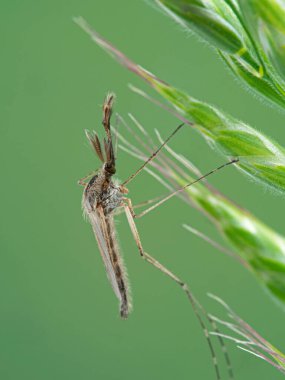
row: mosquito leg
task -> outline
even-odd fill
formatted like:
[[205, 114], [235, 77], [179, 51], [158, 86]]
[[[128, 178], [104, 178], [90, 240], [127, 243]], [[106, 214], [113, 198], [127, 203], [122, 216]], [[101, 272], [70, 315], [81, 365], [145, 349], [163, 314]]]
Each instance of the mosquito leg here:
[[136, 172], [135, 172], [126, 179], [122, 184], [124, 186], [131, 181], [142, 171], [144, 167], [152, 161], [159, 153], [162, 149], [169, 141], [184, 125], [184, 123], [182, 124], [180, 124], [171, 134], [160, 146], [156, 151], [152, 153], [150, 157], [138, 168]]
[[187, 284], [182, 281], [182, 280], [161, 264], [155, 259], [143, 250], [138, 231], [136, 227], [133, 215], [130, 199], [128, 203], [124, 205], [125, 210], [128, 221], [133, 235], [141, 256], [149, 263], [176, 282], [182, 289], [186, 294], [187, 297], [191, 304], [195, 314], [203, 331], [207, 341], [211, 354], [212, 359], [214, 366], [217, 380], [221, 379], [218, 365], [217, 360], [213, 346], [210, 338], [209, 333], [199, 313], [198, 306], [192, 293], [189, 288]]
[[78, 179], [78, 184], [83, 186], [87, 186], [86, 185], [85, 179], [86, 180], [92, 176], [96, 174], [96, 171], [92, 171], [92, 172], [88, 174], [88, 175], [84, 177], [79, 180]]
[[[217, 380], [221, 380], [217, 359], [212, 342], [210, 338], [208, 330], [199, 312], [199, 309], [206, 318], [212, 327], [215, 332], [220, 333], [216, 324], [203, 307], [199, 303], [195, 298], [188, 285], [178, 277], [159, 262], [143, 250], [142, 244], [140, 238], [134, 219], [134, 212], [131, 200], [128, 198], [124, 198], [125, 202], [124, 207], [127, 218], [133, 235], [141, 256], [143, 258], [149, 263], [176, 282], [182, 289], [185, 293], [192, 306], [194, 312], [203, 331], [209, 347], [212, 359], [213, 364], [215, 369], [216, 375]], [[227, 350], [226, 346], [222, 337], [218, 335], [220, 345], [224, 355], [230, 379], [234, 379], [231, 363]]]
[[133, 210], [134, 209], [142, 207], [153, 203], [161, 199], [163, 197], [159, 196], [157, 197], [156, 197], [152, 199], [147, 200], [134, 205], [132, 205]]
[[78, 179], [78, 184], [85, 187], [87, 184], [84, 180], [80, 179], [79, 181]]
[[[161, 196], [155, 198], [147, 200], [148, 201], [141, 202], [135, 205], [132, 205], [133, 210], [134, 209], [142, 207], [153, 203], [161, 199]], [[114, 213], [115, 215], [119, 215], [124, 212], [124, 206], [120, 206]]]
[[175, 275], [153, 258], [145, 252], [144, 252], [136, 226], [134, 219], [145, 215], [144, 212], [140, 214], [135, 214], [134, 207], [132, 204], [131, 199], [127, 198], [123, 198], [126, 203], [124, 206], [130, 227], [141, 255], [144, 259], [153, 265], [158, 269], [167, 275], [171, 278], [182, 287], [191, 303], [194, 310], [196, 316], [203, 330], [209, 346], [218, 379], [219, 379], [218, 374], [219, 370], [217, 367], [217, 362], [215, 353], [212, 346], [208, 331], [198, 311], [199, 308], [211, 325], [213, 329], [217, 334], [218, 339], [225, 359], [229, 376], [230, 379], [234, 379], [234, 376], [230, 359], [227, 349], [226, 345], [222, 337], [220, 336], [218, 327], [215, 322], [198, 301], [196, 301], [194, 297], [187, 284], [182, 281]]

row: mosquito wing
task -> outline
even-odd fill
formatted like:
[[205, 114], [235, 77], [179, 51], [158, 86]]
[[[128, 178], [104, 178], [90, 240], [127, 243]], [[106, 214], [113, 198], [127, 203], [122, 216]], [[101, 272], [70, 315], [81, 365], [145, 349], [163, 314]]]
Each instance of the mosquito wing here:
[[88, 218], [92, 226], [93, 231], [96, 238], [101, 256], [103, 260], [107, 275], [116, 296], [120, 302], [120, 313], [122, 318], [127, 318], [130, 310], [130, 297], [126, 274], [118, 249], [116, 242], [112, 217], [105, 217], [102, 207], [98, 207], [91, 211], [89, 205], [88, 199], [83, 199], [83, 205], [84, 211]]

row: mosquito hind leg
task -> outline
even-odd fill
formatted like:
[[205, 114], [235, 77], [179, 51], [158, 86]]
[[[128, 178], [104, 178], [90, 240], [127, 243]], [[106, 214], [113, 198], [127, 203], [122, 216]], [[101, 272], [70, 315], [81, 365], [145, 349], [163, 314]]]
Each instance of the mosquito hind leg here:
[[[131, 203], [130, 199], [126, 200], [127, 201], [124, 205], [125, 212], [134, 238], [137, 246], [139, 250], [141, 257], [145, 259], [149, 263], [155, 267], [160, 271], [169, 277], [179, 285], [186, 295], [191, 304], [192, 307], [200, 325], [204, 333], [211, 355], [213, 364], [215, 369], [216, 375], [217, 380], [221, 379], [220, 373], [214, 348], [211, 340], [209, 334], [208, 330], [200, 314], [201, 307], [196, 300], [190, 289], [188, 285], [158, 261], [154, 258], [144, 251], [136, 225], [133, 216], [134, 212]], [[203, 312], [214, 329], [214, 326], [207, 313], [202, 310]], [[223, 345], [222, 347], [224, 352], [225, 345]]]
[[86, 180], [92, 176], [96, 174], [96, 171], [93, 171], [86, 176], [80, 179], [79, 179], [77, 183], [80, 185], [85, 186], [87, 185]]
[[[133, 210], [153, 203], [162, 198], [160, 196], [158, 197], [144, 201], [134, 205], [132, 205], [132, 208]], [[124, 211], [124, 205], [120, 206], [119, 207], [115, 212], [115, 215], [119, 215], [123, 213]], [[136, 218], [136, 213], [135, 216]]]

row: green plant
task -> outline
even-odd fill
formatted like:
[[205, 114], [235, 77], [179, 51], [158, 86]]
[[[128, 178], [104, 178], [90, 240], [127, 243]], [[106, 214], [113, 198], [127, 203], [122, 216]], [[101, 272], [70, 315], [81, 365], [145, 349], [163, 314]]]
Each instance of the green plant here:
[[[248, 1], [226, 0], [158, 0], [155, 2], [161, 6], [184, 27], [193, 29], [214, 46], [233, 72], [256, 92], [283, 109], [285, 105], [284, 58], [284, 27], [281, 16], [285, 13], [283, 2], [275, 0], [262, 2], [253, 0]], [[138, 89], [132, 89], [164, 108], [195, 129], [206, 141], [209, 145], [229, 159], [236, 158], [240, 161], [234, 166], [259, 183], [270, 187], [283, 194], [285, 190], [285, 148], [264, 134], [213, 106], [194, 98], [184, 91], [174, 88], [132, 61], [102, 37], [82, 18], [76, 18], [75, 22], [98, 44], [129, 70], [143, 79], [165, 99], [171, 104], [171, 108], [154, 100]], [[272, 298], [278, 301], [284, 311], [285, 297], [285, 238], [260, 221], [247, 211], [242, 209], [218, 192], [203, 183], [188, 188], [182, 196], [184, 200], [202, 212], [216, 227], [221, 234], [231, 245], [242, 264], [247, 268], [268, 291]], [[158, 172], [163, 173], [164, 178], [151, 172], [160, 182], [169, 188], [181, 187], [192, 181], [192, 175], [200, 172], [188, 160], [168, 148], [173, 158], [171, 160], [163, 154], [153, 166]], [[276, 368], [283, 370], [284, 356], [264, 339], [262, 348], [276, 361]], [[138, 159], [145, 159], [147, 155], [122, 137], [123, 148]], [[177, 165], [176, 160], [184, 166], [177, 171]]]
[[[256, 277], [259, 282], [267, 289], [269, 294], [285, 309], [285, 237], [278, 234], [259, 220], [246, 210], [241, 208], [206, 183], [201, 182], [189, 187], [180, 195], [187, 204], [197, 209], [213, 223], [217, 230], [231, 246], [233, 251], [222, 246], [188, 225], [183, 225], [187, 230], [201, 237], [216, 248], [233, 257]], [[240, 318], [218, 297], [211, 296], [228, 310], [229, 317], [233, 319], [237, 325], [223, 321], [210, 314], [210, 319], [219, 324], [226, 327], [246, 339], [242, 340], [239, 338], [213, 331], [213, 335], [217, 335], [235, 342], [242, 348], [263, 359], [285, 374], [285, 355], [264, 339], [252, 328]], [[151, 164], [153, 170], [147, 169], [148, 173], [170, 190], [178, 189], [193, 181], [193, 175], [200, 177], [201, 173], [189, 160], [166, 146], [167, 151], [171, 157], [162, 153]], [[132, 144], [128, 138], [119, 134], [120, 148], [136, 158], [144, 162], [155, 148], [155, 144], [140, 123], [132, 116], [131, 118], [134, 123], [148, 140], [148, 145], [144, 144], [139, 135], [124, 122], [124, 124], [140, 144], [140, 148]], [[164, 141], [157, 130], [156, 132], [160, 143]]]
[[[206, 183], [202, 182], [189, 187], [180, 195], [187, 204], [197, 209], [213, 223], [217, 230], [231, 246], [233, 250], [224, 247], [214, 241], [188, 225], [183, 225], [186, 229], [202, 238], [219, 250], [224, 252], [234, 258], [255, 276], [260, 283], [267, 289], [269, 294], [285, 309], [285, 237], [278, 234], [259, 220], [246, 210], [241, 208]], [[268, 362], [285, 375], [285, 355], [264, 339], [250, 326], [239, 317], [219, 298], [212, 295], [210, 295], [227, 309], [228, 315], [236, 324], [224, 321], [210, 314], [210, 319], [223, 327], [227, 327], [240, 337], [225, 334], [216, 331], [211, 334], [234, 341], [241, 348]], [[198, 177], [202, 175], [195, 165], [186, 158], [166, 146], [167, 151], [171, 157], [162, 153], [151, 164], [153, 170], [147, 169], [148, 173], [170, 190], [178, 189], [193, 181], [193, 174]], [[128, 138], [119, 134], [120, 148], [132, 156], [144, 162], [150, 153], [154, 151], [156, 145], [151, 139], [147, 132], [132, 115], [131, 119], [135, 125], [139, 126], [138, 130], [143, 131], [143, 138], [147, 137], [148, 144], [144, 144], [142, 138], [135, 132], [134, 128], [129, 127], [126, 122], [123, 123], [140, 144], [140, 148], [132, 144]], [[160, 144], [164, 141], [157, 130], [156, 132]]]
[[156, 0], [155, 2], [161, 7], [183, 27], [195, 31], [212, 46], [214, 47], [230, 68], [234, 74], [258, 94], [262, 95], [283, 109], [285, 105], [285, 60], [284, 42], [285, 38], [285, 4], [283, 0], [236, 0]]
[[266, 340], [258, 333], [245, 321], [238, 315], [221, 299], [209, 293], [209, 296], [223, 306], [227, 312], [230, 322], [223, 320], [212, 315], [210, 316], [213, 321], [229, 330], [231, 334], [234, 333], [234, 336], [220, 333], [212, 332], [212, 335], [217, 335], [221, 337], [235, 342], [239, 348], [267, 362], [278, 370], [283, 374], [285, 374], [285, 355], [279, 350]]

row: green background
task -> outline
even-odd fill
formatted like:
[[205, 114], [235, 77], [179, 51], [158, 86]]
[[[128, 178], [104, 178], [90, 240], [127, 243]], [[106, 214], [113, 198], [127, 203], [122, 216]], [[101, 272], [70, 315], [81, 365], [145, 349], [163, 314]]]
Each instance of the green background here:
[[[129, 82], [146, 89], [145, 84], [117, 64], [90, 40], [72, 21], [73, 16], [82, 15], [102, 34], [137, 62], [170, 83], [187, 91], [193, 96], [216, 105], [268, 134], [284, 145], [285, 136], [284, 115], [262, 103], [235, 81], [213, 50], [193, 36], [185, 33], [172, 21], [145, 2], [136, 0], [106, 1], [69, 0], [61, 1], [1, 1], [1, 150], [1, 255], [0, 372], [2, 380], [153, 379], [214, 379], [213, 368], [205, 340], [191, 309], [181, 290], [167, 278], [140, 259], [124, 215], [118, 216], [119, 237], [133, 290], [134, 310], [127, 322], [119, 319], [117, 302], [109, 285], [90, 226], [82, 219], [81, 202], [82, 189], [76, 181], [100, 165], [86, 142], [84, 128], [101, 130], [101, 104], [107, 91], [112, 90], [117, 94], [116, 110], [127, 119], [128, 112], [133, 113], [151, 134], [156, 127], [165, 136], [177, 126], [177, 120], [134, 94], [126, 87]], [[220, 241], [214, 228], [198, 213], [176, 198], [137, 222], [144, 248], [159, 259], [191, 285], [196, 295], [209, 310], [225, 318], [225, 313], [206, 297], [208, 290], [224, 299], [268, 340], [284, 351], [284, 313], [270, 300], [251, 275], [234, 261], [218, 252], [183, 229], [180, 224], [188, 223]], [[284, 199], [249, 181], [232, 167], [209, 179], [218, 189], [280, 232], [284, 233]], [[223, 159], [210, 149], [194, 131], [184, 128], [170, 144], [190, 159], [204, 172], [223, 163]], [[282, 375], [267, 364], [237, 349], [230, 343], [229, 348], [237, 379], [281, 379]], [[130, 186], [130, 195], [134, 203], [165, 194], [166, 190], [143, 172]], [[123, 180], [138, 166], [138, 162], [120, 151], [118, 161], [118, 175]]]

